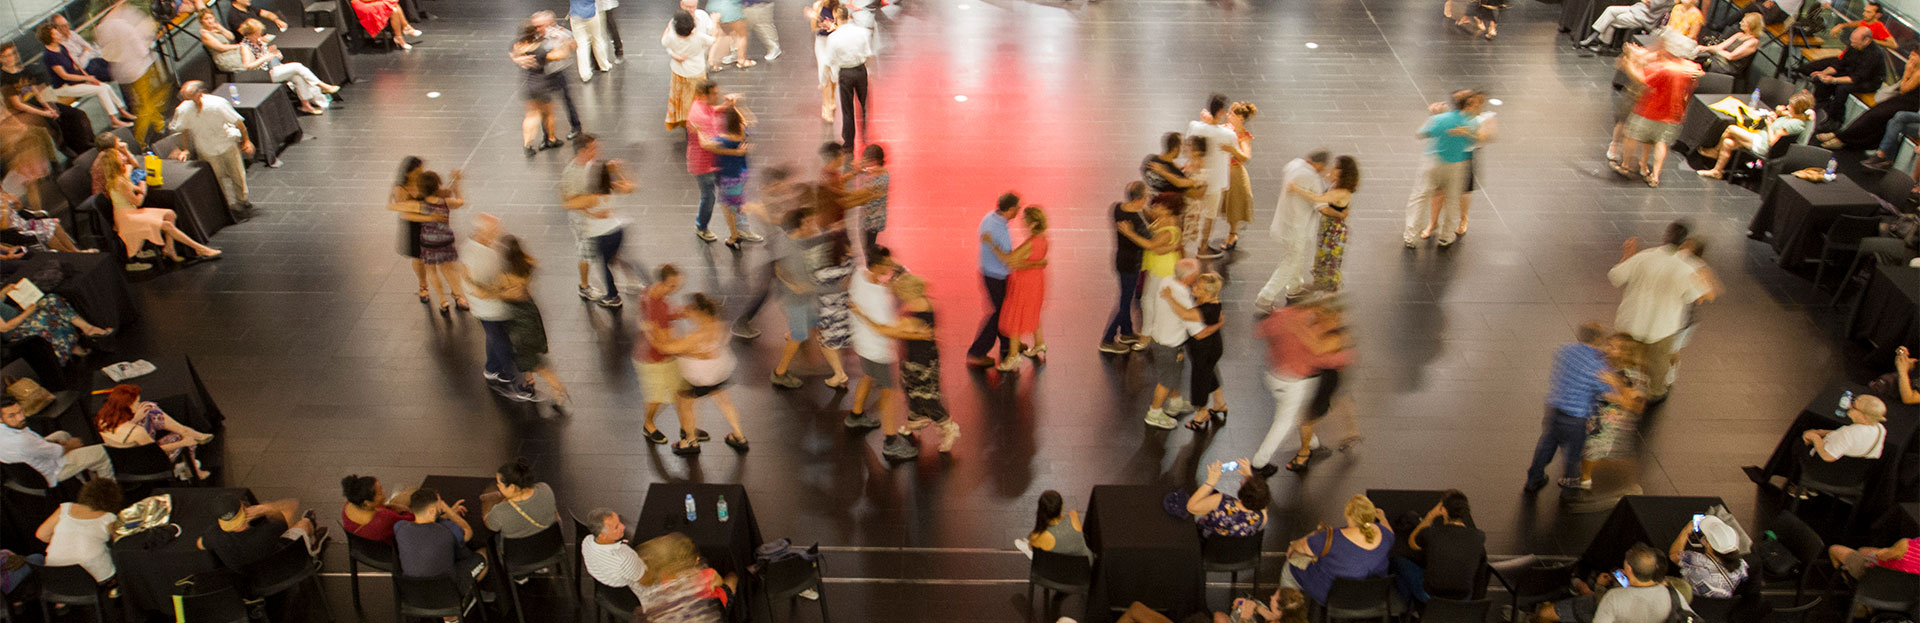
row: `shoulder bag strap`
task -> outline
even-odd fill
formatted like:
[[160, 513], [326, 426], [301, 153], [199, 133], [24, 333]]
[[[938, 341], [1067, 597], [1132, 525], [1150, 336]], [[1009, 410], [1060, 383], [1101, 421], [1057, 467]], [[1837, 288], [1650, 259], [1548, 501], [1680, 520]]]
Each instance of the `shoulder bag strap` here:
[[511, 500], [503, 500], [518, 514], [536, 528], [545, 528], [541, 524], [529, 515], [515, 502]]

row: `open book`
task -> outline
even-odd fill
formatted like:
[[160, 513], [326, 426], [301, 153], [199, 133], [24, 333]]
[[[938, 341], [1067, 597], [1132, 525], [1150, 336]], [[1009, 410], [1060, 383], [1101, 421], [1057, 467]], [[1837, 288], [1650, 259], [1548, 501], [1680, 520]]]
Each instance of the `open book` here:
[[23, 278], [8, 293], [8, 297], [14, 301], [21, 309], [25, 309], [41, 300], [45, 295], [31, 280]]

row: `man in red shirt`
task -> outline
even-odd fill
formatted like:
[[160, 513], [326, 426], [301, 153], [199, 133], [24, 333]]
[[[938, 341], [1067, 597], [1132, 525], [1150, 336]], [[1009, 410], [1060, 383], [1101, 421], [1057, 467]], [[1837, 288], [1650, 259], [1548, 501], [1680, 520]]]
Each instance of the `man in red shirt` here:
[[[674, 358], [658, 350], [655, 345], [670, 338], [674, 321], [681, 317], [681, 311], [671, 304], [668, 298], [680, 288], [684, 278], [673, 264], [663, 264], [658, 269], [657, 280], [645, 289], [639, 307], [640, 334], [636, 340], [634, 353], [645, 398], [643, 437], [653, 444], [667, 444], [667, 436], [655, 427], [656, 416], [662, 405], [672, 403], [685, 386]], [[680, 414], [683, 436], [694, 426], [685, 413]]]
[[[708, 229], [718, 189], [717, 177], [719, 169], [711, 148], [718, 145], [713, 141], [722, 134], [721, 122], [723, 110], [739, 107], [746, 118], [752, 118], [739, 103], [739, 94], [723, 95], [713, 80], [697, 80], [694, 87], [695, 98], [690, 108], [685, 126], [687, 132], [686, 157], [688, 174], [693, 175], [700, 190], [700, 202], [696, 219], [696, 235], [705, 242], [713, 242], [719, 238]], [[738, 212], [732, 212], [726, 218], [730, 231], [729, 240], [760, 242], [764, 238], [738, 225]]]
[[1886, 47], [1895, 47], [1897, 44], [1883, 21], [1882, 6], [1877, 2], [1868, 2], [1863, 8], [1860, 20], [1845, 22], [1832, 27], [1829, 36], [1838, 37], [1854, 28], [1865, 28], [1869, 30], [1872, 39], [1877, 43]]
[[1328, 298], [1310, 299], [1276, 311], [1258, 323], [1255, 333], [1266, 342], [1268, 371], [1265, 381], [1275, 400], [1275, 412], [1268, 431], [1251, 460], [1255, 474], [1265, 478], [1279, 471], [1270, 461], [1289, 433], [1297, 428], [1304, 408], [1316, 390], [1321, 370], [1342, 366], [1347, 355], [1344, 349], [1321, 349], [1323, 337], [1315, 328]]
[[1622, 164], [1615, 165], [1615, 171], [1628, 176], [1640, 173], [1649, 187], [1657, 187], [1669, 146], [1675, 139], [1697, 79], [1704, 73], [1698, 64], [1689, 60], [1696, 44], [1677, 32], [1667, 32], [1649, 60], [1636, 62], [1647, 57], [1646, 51], [1631, 43], [1627, 44], [1628, 50], [1622, 57], [1622, 69], [1635, 81], [1644, 86], [1625, 125], [1625, 151]]

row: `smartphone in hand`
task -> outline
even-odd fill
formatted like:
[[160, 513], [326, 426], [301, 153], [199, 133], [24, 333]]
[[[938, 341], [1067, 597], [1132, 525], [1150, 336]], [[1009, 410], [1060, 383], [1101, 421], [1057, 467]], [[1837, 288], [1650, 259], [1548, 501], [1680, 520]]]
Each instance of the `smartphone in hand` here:
[[1613, 576], [1621, 587], [1625, 587], [1629, 586], [1629, 580], [1623, 571], [1617, 570], [1613, 572]]

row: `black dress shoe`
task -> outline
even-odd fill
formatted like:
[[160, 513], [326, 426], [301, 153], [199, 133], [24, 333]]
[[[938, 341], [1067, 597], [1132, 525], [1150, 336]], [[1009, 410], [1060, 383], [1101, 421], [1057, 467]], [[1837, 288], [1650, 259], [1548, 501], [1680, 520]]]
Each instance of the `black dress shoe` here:
[[1267, 465], [1260, 467], [1256, 467], [1252, 469], [1252, 473], [1256, 476], [1262, 479], [1272, 478], [1280, 469], [1277, 465]]

